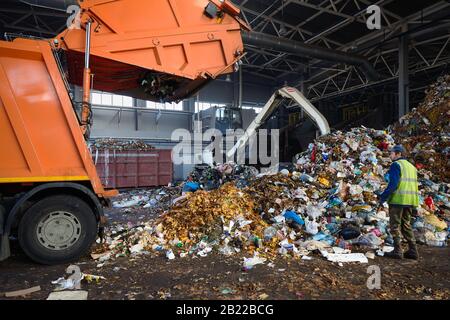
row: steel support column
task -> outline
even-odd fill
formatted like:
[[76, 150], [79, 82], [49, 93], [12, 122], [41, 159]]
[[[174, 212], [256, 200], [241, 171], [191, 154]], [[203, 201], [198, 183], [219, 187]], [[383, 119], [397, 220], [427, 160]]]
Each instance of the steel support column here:
[[139, 113], [137, 108], [139, 107], [138, 103], [138, 99], [134, 98], [132, 100], [132, 106], [136, 108], [134, 113], [135, 131], [139, 131]]
[[232, 76], [233, 84], [233, 107], [239, 107], [239, 99], [240, 83], [240, 79], [239, 72], [235, 72]]
[[306, 96], [307, 96], [306, 88], [305, 83], [305, 78], [306, 78], [304, 74], [303, 73], [300, 77], [300, 83], [299, 88], [303, 95]]
[[187, 117], [187, 119], [188, 123], [186, 127], [192, 132], [194, 128], [193, 127], [193, 123], [195, 115], [195, 110], [196, 112], [195, 105], [195, 98], [191, 98], [193, 97], [190, 98], [183, 101], [183, 111], [188, 112], [189, 112], [193, 115], [191, 117]]
[[[409, 112], [409, 68], [408, 70], [409, 58], [408, 46], [409, 42], [408, 35], [403, 35], [399, 40], [399, 68], [398, 99], [399, 104], [398, 107], [398, 116], [399, 118], [403, 116]], [[407, 32], [408, 28], [407, 24], [402, 26], [402, 32]]]

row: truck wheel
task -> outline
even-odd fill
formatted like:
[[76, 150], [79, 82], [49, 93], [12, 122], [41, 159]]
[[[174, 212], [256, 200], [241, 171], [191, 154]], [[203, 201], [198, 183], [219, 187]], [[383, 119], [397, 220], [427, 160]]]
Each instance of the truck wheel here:
[[79, 258], [87, 252], [96, 238], [97, 230], [97, 222], [92, 209], [86, 202], [74, 196], [64, 195], [57, 195], [42, 199], [27, 210], [19, 225], [19, 241], [22, 248], [27, 255], [36, 262], [49, 265], [67, 263], [75, 260]]

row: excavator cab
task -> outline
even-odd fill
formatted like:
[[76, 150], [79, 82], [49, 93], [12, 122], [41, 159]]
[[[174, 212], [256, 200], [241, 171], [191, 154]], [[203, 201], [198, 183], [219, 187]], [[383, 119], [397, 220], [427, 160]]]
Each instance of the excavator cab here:
[[242, 113], [240, 108], [230, 107], [217, 107], [215, 115], [215, 128], [222, 132], [222, 136], [226, 134], [227, 130], [234, 130], [243, 128]]

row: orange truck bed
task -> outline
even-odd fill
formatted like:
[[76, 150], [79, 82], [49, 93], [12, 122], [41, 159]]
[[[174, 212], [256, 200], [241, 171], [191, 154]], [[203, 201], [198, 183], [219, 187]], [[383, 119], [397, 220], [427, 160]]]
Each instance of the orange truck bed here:
[[32, 183], [62, 181], [82, 181], [89, 182], [97, 195], [101, 197], [108, 195], [103, 188], [80, 128], [79, 123], [57, 65], [50, 44], [44, 41], [17, 39], [13, 42], [0, 41], [0, 144], [3, 150], [0, 154], [0, 183]]

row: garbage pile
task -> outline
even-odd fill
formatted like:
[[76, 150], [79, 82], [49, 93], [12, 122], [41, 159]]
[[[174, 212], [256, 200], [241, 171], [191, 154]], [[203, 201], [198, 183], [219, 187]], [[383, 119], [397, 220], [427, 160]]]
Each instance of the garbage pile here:
[[186, 253], [196, 252], [201, 255], [210, 251], [212, 246], [218, 246], [222, 243], [221, 252], [239, 251], [247, 246], [247, 241], [250, 237], [254, 243], [260, 239], [267, 224], [263, 220], [260, 215], [255, 212], [252, 198], [246, 193], [240, 190], [232, 183], [227, 183], [218, 189], [208, 192], [201, 190], [195, 193], [188, 194], [186, 198], [177, 203], [167, 214], [163, 215], [155, 230], [159, 244], [165, 244], [174, 245]]
[[415, 162], [416, 166], [427, 171], [428, 178], [434, 181], [450, 183], [450, 79], [450, 74], [438, 79], [426, 92], [426, 98], [418, 107], [411, 112], [400, 119], [398, 123], [394, 125], [393, 130], [396, 140], [400, 141], [410, 153]]
[[103, 138], [101, 139], [96, 139], [91, 146], [98, 150], [105, 150], [128, 151], [150, 151], [155, 149], [154, 147], [146, 143], [142, 140], [122, 140], [111, 138]]
[[175, 91], [178, 86], [179, 88], [179, 79], [178, 81], [169, 76], [161, 74], [156, 74], [148, 71], [140, 81], [141, 87], [145, 92], [150, 95], [155, 99], [159, 101], [169, 100], [173, 96]]
[[[147, 224], [133, 227], [128, 230], [124, 228], [114, 230], [108, 240], [108, 253], [118, 256], [123, 254], [136, 253], [144, 250], [175, 250], [178, 255], [183, 256], [194, 253], [203, 256], [212, 251], [211, 247], [220, 243], [225, 232], [236, 236], [233, 243], [237, 248], [243, 246], [244, 242], [238, 243], [240, 238], [244, 239], [252, 234], [262, 235], [264, 229], [267, 225], [253, 209], [253, 203], [249, 195], [236, 188], [233, 183], [228, 183], [217, 189], [209, 192], [201, 190], [189, 193], [176, 202], [169, 212], [164, 214], [153, 224]], [[236, 234], [236, 228], [244, 235]]]
[[174, 200], [181, 195], [181, 186], [166, 186], [161, 188], [151, 189], [136, 189], [120, 193], [120, 194], [112, 203], [113, 208], [118, 208], [130, 211], [139, 208], [156, 211], [154, 212], [161, 213], [168, 210], [172, 205]]
[[248, 186], [249, 182], [256, 177], [259, 173], [257, 169], [251, 166], [241, 165], [237, 165], [233, 163], [227, 163], [211, 167], [207, 165], [197, 165], [189, 175], [184, 190], [186, 192], [195, 191], [199, 189], [208, 191], [216, 189], [228, 182], [235, 182], [238, 188], [243, 188]]
[[[341, 218], [340, 227], [345, 222], [351, 222], [354, 226], [346, 229], [340, 228], [343, 240], [350, 239], [352, 243], [379, 246], [384, 242], [390, 244], [392, 240], [386, 227], [388, 222], [387, 209], [377, 210], [378, 202], [377, 193], [383, 190], [387, 183], [388, 178], [386, 174], [391, 162], [388, 156], [388, 148], [394, 144], [394, 138], [386, 132], [362, 127], [353, 129], [346, 133], [338, 132], [318, 139], [315, 143], [310, 145], [309, 150], [298, 157], [297, 164], [298, 171], [305, 172], [301, 179], [321, 184], [325, 187], [333, 186], [321, 207], [325, 206], [325, 215], [331, 216], [331, 221]], [[448, 236], [448, 223], [450, 219], [450, 185], [445, 183], [438, 183], [431, 181], [429, 172], [419, 167], [419, 189], [421, 204], [414, 221], [413, 228], [419, 243], [437, 246], [444, 246]], [[369, 230], [373, 235], [367, 234]], [[355, 239], [352, 235], [360, 237]]]
[[[339, 131], [320, 138], [310, 145], [307, 151], [296, 156], [296, 171], [284, 170], [278, 174], [251, 176], [244, 188], [237, 188], [238, 179], [221, 185], [216, 189], [209, 191], [199, 189], [188, 192], [176, 201], [174, 205], [155, 222], [122, 231], [109, 239], [107, 250], [112, 255], [137, 254], [144, 252], [164, 252], [169, 260], [190, 255], [205, 256], [213, 250], [228, 255], [240, 252], [252, 256], [245, 261], [247, 267], [251, 268], [252, 263], [275, 259], [279, 256], [288, 256], [304, 260], [309, 259], [312, 252], [317, 252], [328, 260], [339, 263], [352, 262], [366, 262], [368, 257], [374, 258], [375, 254], [382, 255], [392, 249], [392, 238], [389, 233], [387, 208], [378, 206], [377, 193], [387, 185], [385, 175], [391, 163], [388, 148], [395, 143], [392, 136], [384, 131], [360, 127], [344, 133]], [[448, 223], [450, 215], [449, 184], [438, 184], [424, 177], [420, 169], [420, 180], [421, 206], [413, 225], [419, 243], [444, 247], [448, 236]], [[230, 164], [225, 171], [230, 175], [238, 170]]]
[[[197, 167], [183, 186], [183, 195], [173, 201], [164, 214], [154, 222], [113, 231], [95, 257], [101, 262], [120, 255], [164, 252], [168, 259], [190, 256], [204, 256], [213, 251], [228, 255], [240, 252], [250, 257], [244, 259], [244, 269], [250, 269], [255, 265], [284, 256], [310, 261], [312, 253], [318, 253], [329, 261], [338, 263], [355, 262], [363, 263], [392, 250], [392, 238], [388, 229], [389, 219], [387, 205], [379, 206], [378, 194], [386, 187], [389, 178], [386, 174], [391, 164], [388, 151], [394, 144], [402, 143], [408, 146], [415, 157], [419, 175], [420, 206], [412, 224], [418, 243], [434, 246], [445, 246], [448, 240], [450, 217], [450, 184], [444, 179], [448, 173], [448, 121], [442, 120], [448, 113], [448, 76], [436, 84], [429, 92], [425, 102], [395, 125], [393, 133], [361, 127], [355, 128], [347, 132], [338, 131], [322, 137], [311, 143], [306, 151], [296, 156], [292, 170], [283, 170], [276, 174], [258, 174], [254, 168], [227, 164], [214, 167]], [[436, 151], [422, 163], [416, 161], [419, 154], [432, 150]], [[440, 163], [444, 169], [438, 167]]]

